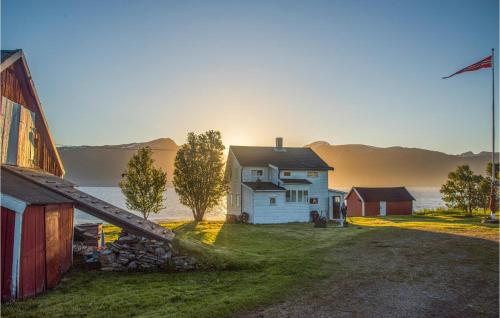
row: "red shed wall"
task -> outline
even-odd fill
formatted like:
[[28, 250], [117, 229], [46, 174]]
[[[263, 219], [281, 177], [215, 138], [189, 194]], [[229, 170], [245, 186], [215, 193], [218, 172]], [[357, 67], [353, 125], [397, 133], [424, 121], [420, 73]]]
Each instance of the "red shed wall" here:
[[19, 281], [17, 297], [22, 298], [33, 296], [45, 290], [45, 274], [46, 270], [45, 263], [45, 229], [44, 206], [36, 205], [29, 205], [26, 209], [23, 215], [23, 220], [21, 236], [21, 255], [19, 277]]
[[362, 216], [362, 203], [360, 199], [355, 192], [352, 192], [347, 198], [347, 215], [350, 216]]
[[380, 215], [380, 202], [376, 201], [378, 202], [365, 202], [365, 216], [375, 216]]
[[9, 300], [11, 299], [12, 275], [13, 249], [14, 236], [15, 224], [15, 212], [3, 207], [1, 209], [1, 266], [2, 270], [1, 283], [1, 297], [2, 301]]
[[412, 214], [412, 201], [403, 201], [401, 202], [387, 202], [386, 211], [387, 215], [408, 215]]
[[20, 274], [19, 279], [18, 294], [18, 298], [26, 298], [35, 295], [53, 287], [60, 281], [62, 274], [69, 270], [72, 263], [73, 214], [74, 209], [72, 204], [58, 204], [54, 205], [31, 205], [27, 207], [23, 215]]

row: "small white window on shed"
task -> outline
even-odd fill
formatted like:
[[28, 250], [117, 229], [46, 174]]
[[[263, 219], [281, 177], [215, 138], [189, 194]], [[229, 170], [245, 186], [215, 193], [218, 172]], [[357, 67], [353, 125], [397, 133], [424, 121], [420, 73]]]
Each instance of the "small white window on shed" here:
[[261, 169], [257, 170], [251, 170], [251, 175], [254, 177], [258, 177], [263, 176], [263, 170], [259, 170]]
[[236, 194], [236, 206], [239, 207], [240, 205], [240, 194]]
[[270, 197], [269, 200], [269, 204], [272, 205], [276, 205], [276, 197]]
[[316, 178], [319, 176], [319, 172], [317, 171], [308, 171], [307, 173], [307, 177]]
[[284, 171], [283, 174], [283, 176], [288, 177], [292, 176], [291, 175], [291, 171]]

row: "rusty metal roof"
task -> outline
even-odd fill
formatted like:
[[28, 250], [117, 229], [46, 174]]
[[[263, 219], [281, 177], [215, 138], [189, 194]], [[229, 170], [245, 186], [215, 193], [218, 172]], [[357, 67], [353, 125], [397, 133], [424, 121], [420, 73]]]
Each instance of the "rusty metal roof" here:
[[[134, 214], [88, 194], [75, 188], [75, 185], [61, 178], [38, 169], [34, 169], [7, 165], [1, 165], [2, 177], [5, 172], [14, 174], [16, 176], [24, 179], [24, 181], [30, 182], [62, 197], [69, 199], [69, 201], [74, 203], [76, 208], [100, 219], [122, 228], [130, 233], [154, 239], [165, 241], [171, 241], [175, 235], [173, 231], [163, 227], [155, 223], [144, 219]], [[2, 193], [3, 191], [4, 183], [2, 179]]]

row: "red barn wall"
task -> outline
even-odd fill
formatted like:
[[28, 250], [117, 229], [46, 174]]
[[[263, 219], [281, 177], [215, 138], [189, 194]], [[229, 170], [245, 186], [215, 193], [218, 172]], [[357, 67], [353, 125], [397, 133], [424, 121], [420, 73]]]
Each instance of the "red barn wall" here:
[[15, 222], [15, 212], [6, 208], [2, 207], [1, 210], [1, 266], [2, 270], [1, 281], [1, 297], [2, 301], [11, 300], [12, 275], [13, 249], [14, 238]]
[[347, 215], [350, 216], [362, 216], [362, 203], [360, 199], [357, 194], [354, 192], [348, 196], [346, 200], [347, 202]]
[[389, 215], [408, 215], [412, 214], [412, 201], [404, 201], [400, 202], [387, 202], [386, 209], [386, 214]]
[[365, 216], [375, 216], [380, 215], [380, 202], [376, 201], [377, 202], [365, 202]]
[[17, 298], [26, 298], [35, 295], [53, 287], [60, 281], [62, 274], [68, 271], [72, 263], [73, 216], [74, 209], [72, 204], [56, 204], [52, 205], [31, 205], [27, 207], [23, 215], [21, 250], [21, 257], [18, 292]]

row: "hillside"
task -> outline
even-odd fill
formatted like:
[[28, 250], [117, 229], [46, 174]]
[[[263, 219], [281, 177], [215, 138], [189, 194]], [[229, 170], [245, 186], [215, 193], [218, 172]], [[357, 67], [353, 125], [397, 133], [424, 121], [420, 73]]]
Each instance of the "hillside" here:
[[473, 170], [479, 173], [483, 173], [492, 153], [483, 152], [475, 155], [471, 151], [460, 155], [451, 155], [440, 152], [416, 148], [392, 147], [382, 148], [364, 145], [331, 145], [326, 142], [315, 142], [308, 145], [329, 164], [334, 167], [335, 171], [331, 173], [332, 186], [336, 188], [349, 188], [354, 185], [361, 186], [398, 186], [396, 185], [431, 187], [438, 187], [446, 180], [448, 172], [453, 171], [458, 164], [469, 164]]
[[[468, 164], [477, 172], [483, 172], [487, 163], [490, 159], [490, 153], [484, 152], [477, 154], [470, 152], [459, 155], [451, 155], [440, 152], [416, 148], [393, 147], [381, 148], [364, 145], [332, 145], [323, 141], [318, 141], [308, 145], [336, 170], [331, 173], [331, 187], [340, 188], [349, 188], [354, 185], [361, 186], [394, 186], [398, 185], [436, 187], [441, 185], [446, 179], [448, 172], [454, 169], [458, 164]], [[167, 172], [169, 184], [171, 184], [174, 166], [175, 155], [178, 147], [172, 139], [162, 138], [148, 142], [117, 145], [93, 146], [66, 146], [58, 148], [66, 170], [66, 178], [82, 186], [117, 186], [127, 162], [137, 149], [146, 145], [152, 147], [155, 163]]]
[[69, 146], [57, 147], [66, 170], [66, 178], [71, 181], [83, 186], [117, 186], [119, 181], [128, 161], [131, 157], [140, 147], [149, 146], [153, 151], [153, 157], [155, 164], [167, 172], [167, 177], [170, 185], [172, 178], [172, 174], [174, 167], [174, 160], [178, 147], [172, 139], [168, 138], [162, 138], [148, 142], [117, 145], [93, 146]]

